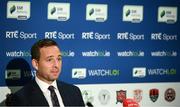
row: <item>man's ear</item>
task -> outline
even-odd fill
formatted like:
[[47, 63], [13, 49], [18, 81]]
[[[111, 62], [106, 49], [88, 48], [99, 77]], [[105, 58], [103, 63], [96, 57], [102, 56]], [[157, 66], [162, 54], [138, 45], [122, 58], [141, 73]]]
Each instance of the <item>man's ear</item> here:
[[38, 61], [36, 59], [32, 59], [32, 65], [34, 68], [34, 69], [38, 70]]

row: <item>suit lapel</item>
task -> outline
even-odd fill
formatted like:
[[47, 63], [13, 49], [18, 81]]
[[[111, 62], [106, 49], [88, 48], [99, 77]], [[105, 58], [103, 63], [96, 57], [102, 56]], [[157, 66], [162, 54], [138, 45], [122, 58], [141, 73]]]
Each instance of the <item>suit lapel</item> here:
[[60, 86], [64, 84], [61, 84], [61, 83], [57, 81], [58, 88], [62, 98], [64, 105], [65, 106], [69, 106], [67, 105], [71, 104], [71, 102], [69, 96], [66, 95], [68, 95], [68, 91], [67, 93], [66, 89], [67, 88]]
[[48, 106], [48, 103], [46, 99], [43, 94], [43, 93], [40, 88], [35, 81], [35, 79], [32, 84], [32, 89], [30, 90], [31, 92], [31, 97], [30, 95], [31, 99], [30, 97], [32, 105], [38, 105], [41, 106], [39, 105]]

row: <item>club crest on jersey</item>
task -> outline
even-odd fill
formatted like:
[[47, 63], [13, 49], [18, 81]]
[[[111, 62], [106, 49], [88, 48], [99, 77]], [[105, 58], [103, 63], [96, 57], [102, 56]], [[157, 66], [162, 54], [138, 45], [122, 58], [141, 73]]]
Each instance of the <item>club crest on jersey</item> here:
[[116, 101], [117, 99], [116, 104], [119, 102], [122, 103], [125, 98], [126, 100], [126, 90], [119, 90], [121, 91], [116, 91]]
[[139, 103], [142, 99], [142, 92], [144, 92], [140, 89], [137, 89], [133, 91], [134, 93], [134, 100]]
[[159, 90], [155, 88], [151, 89], [150, 88], [149, 95], [149, 96], [152, 102], [156, 102], [159, 96]]

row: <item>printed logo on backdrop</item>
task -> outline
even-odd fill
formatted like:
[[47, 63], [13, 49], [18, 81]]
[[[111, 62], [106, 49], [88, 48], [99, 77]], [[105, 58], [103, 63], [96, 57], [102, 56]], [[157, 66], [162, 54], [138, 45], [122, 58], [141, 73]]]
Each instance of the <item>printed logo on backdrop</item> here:
[[89, 77], [115, 77], [120, 75], [120, 70], [116, 69], [93, 69], [79, 68], [73, 68], [72, 71], [72, 78], [84, 79], [88, 76]]
[[75, 56], [75, 52], [71, 50], [65, 50], [67, 51], [63, 50], [62, 49], [61, 53], [63, 57], [74, 57]]
[[133, 5], [124, 5], [123, 8], [123, 21], [126, 21], [134, 23], [140, 23], [143, 19], [143, 6]]
[[149, 96], [152, 102], [156, 102], [159, 96], [159, 89], [153, 88], [154, 89], [150, 89], [149, 94]]
[[159, 32], [154, 32], [152, 33], [151, 34], [151, 40], [157, 40], [170, 41], [177, 41], [178, 39], [178, 38], [177, 34], [170, 34]]
[[106, 33], [101, 33], [90, 31], [92, 32], [82, 32], [82, 39], [89, 40], [110, 40], [111, 39], [111, 35], [108, 33], [104, 34]]
[[154, 57], [177, 57], [178, 54], [177, 51], [173, 51], [175, 50], [171, 51], [159, 50], [155, 51], [151, 51], [151, 56]]
[[173, 88], [169, 88], [165, 91], [164, 96], [164, 97], [167, 102], [171, 102], [175, 100], [176, 94], [175, 90]]
[[137, 89], [133, 91], [134, 95], [134, 100], [139, 103], [142, 99], [142, 97], [143, 91], [141, 89]]
[[160, 76], [167, 75], [176, 75], [177, 72], [175, 68], [156, 68], [152, 69], [148, 69], [147, 72], [149, 76], [160, 75]]
[[72, 78], [82, 79], [86, 78], [86, 68], [73, 68], [72, 71]]
[[120, 57], [144, 57], [144, 53], [145, 55], [144, 51], [138, 50], [140, 51], [134, 51], [128, 50], [130, 51], [117, 51], [117, 56]]
[[133, 69], [133, 77], [144, 78], [146, 75], [146, 68], [144, 67], [136, 67], [134, 68]]
[[73, 33], [67, 33], [55, 31], [51, 31], [49, 32], [45, 32], [45, 36], [44, 34], [45, 38], [50, 39], [54, 39], [67, 40], [71, 40], [75, 39], [75, 34]]
[[7, 4], [7, 18], [11, 18], [19, 20], [26, 20], [30, 18], [30, 2], [20, 1], [8, 1]]
[[130, 32], [118, 32], [117, 35], [117, 40], [129, 40], [134, 41], [145, 40], [145, 38], [144, 34], [137, 34]]
[[32, 79], [32, 74], [30, 66], [26, 60], [22, 58], [12, 58], [14, 59], [10, 60], [6, 67], [5, 74], [5, 80], [6, 84], [8, 87], [11, 86], [22, 86], [24, 85]]
[[125, 98], [126, 100], [126, 90], [119, 90], [121, 91], [116, 91], [116, 105], [118, 102], [122, 103]]
[[[9, 51], [6, 51], [5, 55], [6, 53], [6, 57], [15, 57], [13, 58], [18, 57], [31, 57], [31, 53], [29, 51], [21, 50], [13, 50]], [[12, 72], [14, 72], [13, 70]]]
[[6, 70], [5, 75], [5, 79], [16, 80], [20, 79], [21, 77], [21, 70], [19, 69], [8, 69], [10, 70]]
[[91, 51], [92, 50], [88, 51], [83, 51], [82, 54], [83, 57], [110, 57], [111, 53], [110, 51], [106, 50], [95, 50]]
[[104, 105], [108, 104], [110, 99], [110, 92], [107, 90], [101, 90], [98, 96], [98, 98], [101, 104]]
[[50, 2], [48, 5], [48, 19], [51, 19], [59, 21], [67, 21], [70, 17], [70, 3], [56, 3]]
[[120, 70], [116, 69], [88, 69], [87, 72], [88, 72], [88, 76], [89, 76], [92, 77], [90, 76], [97, 77], [116, 77], [120, 75]]
[[82, 93], [83, 99], [85, 103], [85, 104], [90, 103], [92, 106], [93, 100], [94, 102], [94, 97], [92, 91], [90, 90], [83, 90]]
[[108, 16], [108, 13], [107, 8], [108, 10], [108, 5], [106, 4], [87, 4], [86, 9], [86, 20], [88, 20], [98, 22], [102, 22], [106, 21]]
[[163, 22], [168, 24], [172, 24], [176, 22], [177, 22], [177, 7], [168, 7], [160, 6], [158, 9], [158, 22]]
[[33, 39], [37, 39], [37, 33], [27, 32], [15, 30], [16, 31], [6, 31], [6, 35], [5, 33], [6, 37], [6, 39], [20, 39], [24, 40]]

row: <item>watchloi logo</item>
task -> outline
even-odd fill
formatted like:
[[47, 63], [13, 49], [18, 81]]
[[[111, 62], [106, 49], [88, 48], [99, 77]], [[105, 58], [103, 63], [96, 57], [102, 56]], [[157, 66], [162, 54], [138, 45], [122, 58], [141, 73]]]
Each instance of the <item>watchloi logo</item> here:
[[61, 51], [62, 56], [65, 57], [74, 57], [75, 56], [75, 52], [70, 50], [66, 50], [68, 51]]
[[176, 75], [177, 72], [176, 69], [172, 68], [165, 68], [167, 69], [161, 68], [158, 68], [154, 69], [148, 69], [148, 75], [152, 76], [157, 75]]
[[31, 57], [31, 55], [29, 51], [19, 50], [21, 51], [14, 50], [16, 51], [7, 51], [6, 54], [7, 57]]
[[153, 51], [152, 53], [151, 51], [151, 56], [156, 57], [176, 57], [177, 56], [177, 52], [175, 51]]
[[85, 57], [110, 57], [110, 52], [106, 50], [104, 51], [98, 51], [94, 50], [96, 51], [90, 51], [82, 52], [82, 56]]
[[95, 76], [100, 77], [98, 76], [105, 77], [113, 77], [121, 75], [120, 74], [120, 70], [116, 69], [111, 69], [113, 70], [109, 69], [89, 69], [88, 71], [88, 75], [91, 76]]
[[118, 51], [117, 54], [119, 57], [144, 57], [144, 51], [120, 51], [122, 52]]

